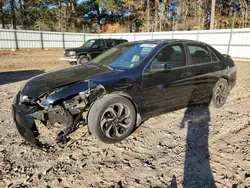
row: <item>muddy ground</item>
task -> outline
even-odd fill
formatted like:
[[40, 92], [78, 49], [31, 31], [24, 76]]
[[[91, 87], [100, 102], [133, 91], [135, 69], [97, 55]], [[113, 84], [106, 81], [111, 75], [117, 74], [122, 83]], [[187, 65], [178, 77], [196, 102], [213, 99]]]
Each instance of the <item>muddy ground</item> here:
[[[58, 148], [54, 151], [46, 152], [38, 149], [26, 143], [19, 135], [12, 120], [11, 111], [11, 104], [14, 96], [25, 81], [31, 77], [44, 72], [63, 67], [70, 66], [66, 63], [59, 60], [62, 55], [62, 50], [26, 50], [16, 52], [0, 51], [0, 183], [0, 187], [142, 187], [183, 187], [187, 188], [195, 187], [199, 188], [204, 187], [250, 187], [250, 62], [237, 62], [238, 77], [237, 84], [231, 93], [225, 106], [220, 109], [215, 109], [211, 107], [197, 106], [187, 108], [150, 119], [144, 123], [139, 129], [128, 138], [120, 143], [111, 145], [104, 144], [89, 135], [83, 136], [65, 149]], [[82, 134], [87, 128], [82, 128]]]

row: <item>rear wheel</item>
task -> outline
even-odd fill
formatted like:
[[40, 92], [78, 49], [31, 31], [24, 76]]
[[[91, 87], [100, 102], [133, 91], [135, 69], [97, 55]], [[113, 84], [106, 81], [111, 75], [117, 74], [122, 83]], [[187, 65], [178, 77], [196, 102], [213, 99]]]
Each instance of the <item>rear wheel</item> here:
[[136, 114], [135, 109], [132, 103], [127, 99], [121, 96], [117, 95], [108, 95], [95, 102], [90, 110], [88, 118], [88, 124], [90, 132], [96, 137], [102, 141], [106, 143], [115, 143], [120, 141], [124, 139], [131, 134], [135, 126], [136, 122]]
[[81, 56], [80, 56], [77, 62], [77, 64], [85, 64], [89, 62], [90, 61], [88, 57], [84, 55], [83, 55]]
[[227, 80], [222, 78], [220, 79], [219, 79], [215, 85], [213, 90], [213, 94], [212, 98], [211, 103], [215, 108], [219, 108], [223, 106], [225, 103], [229, 93], [228, 84]]

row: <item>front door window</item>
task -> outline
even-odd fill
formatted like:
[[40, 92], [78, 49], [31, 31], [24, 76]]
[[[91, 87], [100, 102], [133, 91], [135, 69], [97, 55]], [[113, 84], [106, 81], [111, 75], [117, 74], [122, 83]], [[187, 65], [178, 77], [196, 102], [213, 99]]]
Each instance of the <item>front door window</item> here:
[[153, 64], [156, 63], [165, 63], [167, 64], [169, 68], [177, 68], [181, 67], [186, 66], [186, 60], [185, 55], [184, 48], [182, 44], [172, 44], [174, 45], [169, 45], [163, 48], [156, 56], [153, 60]]

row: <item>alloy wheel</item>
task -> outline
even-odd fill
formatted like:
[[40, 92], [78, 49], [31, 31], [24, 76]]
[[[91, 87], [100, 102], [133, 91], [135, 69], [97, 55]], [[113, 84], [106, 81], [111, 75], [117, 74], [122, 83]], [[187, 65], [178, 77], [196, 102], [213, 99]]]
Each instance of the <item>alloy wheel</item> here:
[[218, 105], [220, 105], [224, 104], [227, 98], [228, 93], [227, 86], [225, 83], [220, 83], [216, 89], [215, 94], [215, 100]]
[[86, 58], [82, 58], [81, 60], [81, 64], [85, 64], [88, 63], [88, 59]]
[[124, 135], [127, 131], [130, 126], [132, 126], [132, 115], [128, 107], [120, 103], [116, 103], [108, 107], [103, 114], [100, 123], [102, 132], [108, 137], [111, 138], [118, 138]]

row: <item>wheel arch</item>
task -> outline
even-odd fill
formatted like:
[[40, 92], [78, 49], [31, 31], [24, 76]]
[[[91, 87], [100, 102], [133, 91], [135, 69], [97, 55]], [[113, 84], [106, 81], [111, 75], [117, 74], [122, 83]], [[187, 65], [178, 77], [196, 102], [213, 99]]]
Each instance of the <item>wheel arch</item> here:
[[87, 52], [81, 52], [79, 53], [78, 54], [79, 58], [84, 55], [85, 56], [89, 58], [90, 61], [91, 59], [91, 57], [89, 53]]
[[221, 79], [225, 79], [227, 81], [229, 88], [230, 86], [229, 91], [231, 90], [231, 86], [230, 77], [228, 76], [224, 75], [217, 80], [219, 81]]
[[112, 95], [118, 95], [123, 97], [127, 99], [131, 102], [135, 109], [136, 115], [136, 126], [134, 127], [138, 127], [141, 124], [142, 120], [142, 118], [137, 105], [134, 101], [132, 97], [127, 93], [122, 91], [114, 91], [116, 92], [108, 93], [106, 94], [101, 97], [96, 99], [97, 100], [92, 101], [88, 110], [87, 116], [86, 119], [88, 120], [89, 113], [92, 107], [96, 101], [102, 99], [100, 98], [106, 97]]
[[222, 79], [224, 79], [228, 81], [228, 83], [230, 78], [227, 76], [224, 75], [222, 76], [217, 80]]
[[114, 94], [122, 96], [126, 98], [134, 105], [136, 112], [137, 114], [139, 112], [137, 104], [136, 104], [131, 96], [127, 93], [123, 91], [116, 91], [109, 94], [113, 94], [116, 95]]

